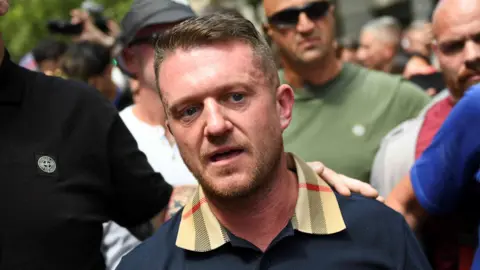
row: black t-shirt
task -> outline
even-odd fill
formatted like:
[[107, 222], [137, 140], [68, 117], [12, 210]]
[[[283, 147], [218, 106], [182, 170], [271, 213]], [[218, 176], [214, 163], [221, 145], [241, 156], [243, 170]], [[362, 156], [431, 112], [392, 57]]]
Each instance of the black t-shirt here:
[[11, 62], [7, 53], [0, 70], [0, 269], [44, 270], [105, 269], [104, 262], [100, 249], [102, 237], [102, 223], [112, 220], [123, 226], [130, 227], [147, 221], [167, 205], [172, 189], [159, 174], [154, 172], [115, 109], [99, 92], [83, 83], [65, 80], [26, 70]]

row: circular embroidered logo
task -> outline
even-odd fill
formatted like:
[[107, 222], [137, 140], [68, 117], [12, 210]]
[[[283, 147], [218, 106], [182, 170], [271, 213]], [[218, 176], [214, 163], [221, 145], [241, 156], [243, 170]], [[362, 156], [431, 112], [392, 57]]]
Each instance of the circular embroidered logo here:
[[364, 135], [366, 130], [364, 126], [359, 124], [355, 125], [354, 125], [352, 129], [353, 134], [359, 137], [363, 136]]
[[43, 156], [38, 159], [38, 167], [44, 172], [49, 174], [55, 172], [56, 168], [56, 163], [54, 159], [48, 156]]

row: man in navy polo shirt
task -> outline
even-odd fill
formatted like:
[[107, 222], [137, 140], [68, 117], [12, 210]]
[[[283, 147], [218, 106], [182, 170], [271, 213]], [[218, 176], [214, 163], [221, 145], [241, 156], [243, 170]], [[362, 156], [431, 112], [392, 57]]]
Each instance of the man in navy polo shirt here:
[[190, 202], [176, 215], [159, 229], [155, 235], [124, 257], [118, 269], [294, 269], [420, 269], [431, 269], [410, 229], [400, 215], [377, 201], [359, 196], [344, 197], [332, 191], [324, 181], [297, 156], [284, 152], [282, 134], [291, 121], [294, 94], [290, 85], [280, 85], [273, 56], [267, 44], [249, 21], [235, 14], [216, 14], [189, 19], [173, 28], [158, 39], [155, 58], [155, 75], [167, 116], [167, 125], [175, 138], [185, 163], [196, 177], [200, 186]]

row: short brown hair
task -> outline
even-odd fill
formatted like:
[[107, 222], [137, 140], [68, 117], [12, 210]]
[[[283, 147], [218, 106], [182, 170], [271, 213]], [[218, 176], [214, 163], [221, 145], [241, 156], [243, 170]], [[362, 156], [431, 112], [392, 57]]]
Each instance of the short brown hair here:
[[271, 84], [275, 89], [279, 84], [279, 80], [274, 57], [267, 42], [251, 22], [239, 15], [233, 12], [221, 12], [193, 18], [186, 20], [170, 29], [158, 37], [155, 46], [155, 60], [154, 64], [156, 83], [157, 88], [160, 93], [158, 76], [161, 65], [169, 53], [171, 53], [178, 49], [182, 49], [186, 50], [198, 47], [227, 42], [240, 41], [250, 45], [254, 54], [255, 61], [265, 74], [266, 82]]

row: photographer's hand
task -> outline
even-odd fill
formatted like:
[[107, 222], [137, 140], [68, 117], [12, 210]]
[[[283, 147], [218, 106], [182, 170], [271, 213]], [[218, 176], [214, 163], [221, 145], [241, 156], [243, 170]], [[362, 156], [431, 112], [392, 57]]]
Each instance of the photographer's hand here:
[[0, 0], [0, 16], [2, 16], [6, 14], [9, 8], [9, 1], [7, 0]]
[[74, 41], [89, 41], [101, 44], [107, 47], [111, 47], [115, 41], [115, 37], [107, 35], [98, 28], [94, 23], [90, 15], [86, 11], [79, 9], [75, 9], [71, 11], [71, 22], [74, 24], [83, 23], [83, 29], [82, 33], [78, 36], [74, 36]]

